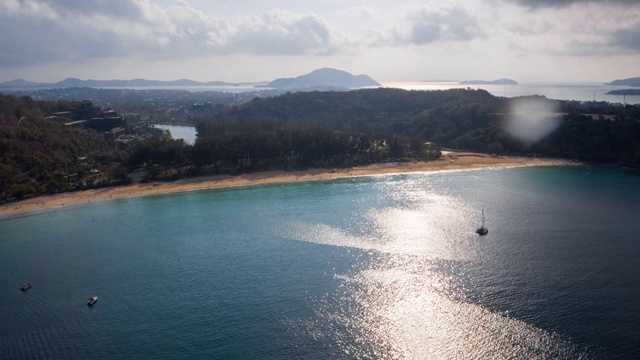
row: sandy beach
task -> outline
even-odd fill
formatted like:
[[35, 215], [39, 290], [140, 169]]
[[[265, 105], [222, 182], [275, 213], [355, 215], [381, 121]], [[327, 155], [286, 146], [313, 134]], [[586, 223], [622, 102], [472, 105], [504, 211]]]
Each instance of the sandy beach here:
[[19, 216], [38, 211], [60, 208], [88, 203], [143, 196], [209, 189], [266, 184], [338, 179], [343, 178], [384, 174], [430, 171], [455, 170], [482, 168], [538, 166], [552, 166], [571, 165], [576, 163], [566, 160], [520, 157], [494, 156], [480, 153], [458, 152], [445, 152], [442, 158], [437, 161], [383, 164], [378, 164], [360, 167], [341, 169], [314, 169], [292, 172], [276, 171], [247, 174], [238, 176], [218, 175], [184, 179], [167, 183], [161, 182], [141, 183], [115, 187], [97, 189], [30, 198], [22, 201], [0, 205], [0, 218]]

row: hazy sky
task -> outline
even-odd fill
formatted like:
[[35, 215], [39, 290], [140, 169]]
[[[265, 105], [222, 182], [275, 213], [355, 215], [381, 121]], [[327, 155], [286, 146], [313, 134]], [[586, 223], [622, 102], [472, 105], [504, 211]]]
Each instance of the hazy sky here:
[[200, 81], [260, 81], [301, 75], [322, 67], [333, 67], [357, 74], [367, 74], [379, 81], [493, 79], [507, 77], [522, 82], [591, 81], [603, 82], [621, 78], [640, 76], [640, 0], [441, 0], [437, 1], [389, 0], [179, 0], [0, 0], [0, 82], [21, 78], [33, 81], [58, 81], [68, 77], [87, 79], [125, 79], [142, 78], [164, 80], [187, 78]]

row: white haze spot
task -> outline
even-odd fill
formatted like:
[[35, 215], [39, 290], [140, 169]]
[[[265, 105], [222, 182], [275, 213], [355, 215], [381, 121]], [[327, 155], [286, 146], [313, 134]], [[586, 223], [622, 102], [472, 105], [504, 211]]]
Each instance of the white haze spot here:
[[561, 119], [554, 104], [555, 102], [542, 98], [539, 99], [525, 98], [518, 101], [514, 101], [512, 108], [505, 125], [505, 131], [515, 138], [527, 144], [531, 144], [539, 141], [543, 139], [553, 132], [561, 124]]

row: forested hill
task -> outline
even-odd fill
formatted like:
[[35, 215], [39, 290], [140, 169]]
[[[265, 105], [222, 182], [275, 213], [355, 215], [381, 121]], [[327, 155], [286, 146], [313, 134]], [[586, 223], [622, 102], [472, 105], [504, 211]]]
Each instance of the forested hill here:
[[[459, 89], [435, 91], [411, 91], [384, 89], [366, 89], [348, 92], [323, 92], [289, 93], [273, 98], [257, 98], [241, 106], [228, 108], [216, 116], [202, 120], [197, 127], [201, 143], [224, 134], [255, 132], [272, 132], [285, 128], [320, 128], [338, 132], [368, 134], [374, 134], [379, 138], [398, 136], [417, 142], [431, 142], [440, 146], [495, 153], [562, 157], [586, 161], [621, 164], [627, 166], [640, 167], [640, 108], [637, 106], [605, 103], [549, 100], [543, 97], [506, 98], [496, 97], [483, 90]], [[510, 122], [520, 103], [541, 105], [548, 110], [538, 115], [541, 128], [552, 122], [555, 128], [546, 135], [536, 139], [520, 139], [515, 135]], [[524, 107], [523, 113], [541, 111]], [[522, 127], [531, 127], [525, 118]]]
[[[90, 118], [99, 113], [99, 109], [95, 107], [89, 102], [64, 102], [36, 101], [28, 97], [19, 98], [12, 95], [4, 95], [0, 93], [0, 202], [15, 197], [60, 192], [86, 188], [78, 184], [94, 182], [96, 174], [90, 171], [97, 169], [103, 170], [112, 163], [116, 169], [120, 160], [115, 156], [114, 151], [95, 130], [89, 130], [64, 125], [64, 123], [78, 118]], [[64, 113], [64, 118], [54, 120], [50, 113]]]
[[[505, 99], [495, 97], [483, 90], [473, 90], [455, 89], [443, 91], [407, 91], [399, 89], [382, 88], [357, 90], [348, 92], [306, 92], [288, 93], [272, 98], [257, 98], [240, 106], [228, 108], [218, 115], [200, 122], [198, 126], [198, 136], [203, 137], [221, 132], [273, 130], [285, 126], [308, 128], [321, 128], [337, 131], [348, 131], [368, 133], [383, 132], [390, 134], [417, 136], [416, 130], [421, 119], [432, 117], [444, 112], [450, 117], [465, 120], [461, 122], [455, 120], [450, 126], [478, 127], [484, 124], [483, 117], [498, 111], [503, 111], [508, 104]], [[434, 134], [425, 134], [419, 138], [432, 138]]]

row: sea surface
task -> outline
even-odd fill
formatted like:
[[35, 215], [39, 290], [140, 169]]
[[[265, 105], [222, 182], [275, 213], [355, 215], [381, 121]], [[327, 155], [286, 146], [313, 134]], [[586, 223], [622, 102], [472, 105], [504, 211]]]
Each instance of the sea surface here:
[[[402, 174], [205, 191], [108, 201], [0, 220], [0, 359], [7, 359], [401, 359], [640, 359], [640, 217], [640, 176], [613, 169], [577, 166], [475, 170]], [[475, 235], [484, 207], [488, 236]], [[94, 295], [100, 297], [94, 307], [88, 307], [85, 300]], [[29, 280], [34, 287], [23, 294], [18, 288]]]

